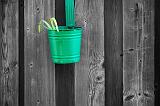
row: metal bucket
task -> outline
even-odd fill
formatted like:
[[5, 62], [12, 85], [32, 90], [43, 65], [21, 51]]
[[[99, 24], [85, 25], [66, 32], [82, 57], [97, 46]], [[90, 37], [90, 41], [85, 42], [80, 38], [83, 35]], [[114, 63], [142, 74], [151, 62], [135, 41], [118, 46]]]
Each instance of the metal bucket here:
[[48, 35], [50, 46], [50, 51], [51, 57], [54, 63], [61, 64], [72, 63], [79, 62], [80, 60], [80, 54], [81, 44], [82, 28], [78, 27], [74, 27], [60, 26], [59, 28], [59, 32], [52, 30], [48, 30]]

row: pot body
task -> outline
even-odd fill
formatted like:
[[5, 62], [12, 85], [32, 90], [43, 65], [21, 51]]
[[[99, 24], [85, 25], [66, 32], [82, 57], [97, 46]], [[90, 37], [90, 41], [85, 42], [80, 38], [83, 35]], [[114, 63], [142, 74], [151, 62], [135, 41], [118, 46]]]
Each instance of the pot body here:
[[48, 30], [48, 35], [50, 46], [50, 51], [51, 57], [54, 63], [61, 64], [73, 63], [81, 61], [80, 60], [80, 53], [81, 45], [82, 29], [80, 27], [76, 27], [70, 28], [64, 26], [60, 26], [59, 28], [59, 32], [52, 30]]

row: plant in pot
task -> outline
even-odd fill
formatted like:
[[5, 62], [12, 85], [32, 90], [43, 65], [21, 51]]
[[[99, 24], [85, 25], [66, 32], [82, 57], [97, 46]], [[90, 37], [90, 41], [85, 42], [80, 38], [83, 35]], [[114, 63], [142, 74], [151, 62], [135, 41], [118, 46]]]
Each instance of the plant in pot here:
[[51, 57], [54, 63], [61, 64], [73, 63], [81, 61], [80, 60], [80, 55], [81, 41], [82, 29], [80, 27], [62, 26], [58, 26], [57, 23], [56, 19], [54, 17], [49, 19], [47, 20], [49, 21], [41, 20], [39, 23], [38, 27], [38, 31], [40, 32], [45, 28], [47, 31], [48, 29], [48, 35], [50, 47], [50, 51]]

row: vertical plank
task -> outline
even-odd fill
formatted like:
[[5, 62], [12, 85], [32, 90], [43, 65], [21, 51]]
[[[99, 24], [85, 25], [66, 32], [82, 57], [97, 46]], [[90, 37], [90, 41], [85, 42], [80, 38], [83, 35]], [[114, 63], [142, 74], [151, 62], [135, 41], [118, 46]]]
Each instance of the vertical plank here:
[[54, 95], [55, 85], [55, 79], [54, 75], [55, 75], [54, 69], [54, 65], [51, 60], [50, 55], [47, 31], [41, 32], [43, 33], [38, 33], [37, 29], [39, 20], [42, 19], [47, 19], [54, 16], [55, 14], [55, 0], [25, 0], [24, 3], [25, 8], [24, 11], [25, 20], [24, 18], [25, 27], [24, 25], [25, 33], [24, 41], [25, 47], [24, 49], [25, 53], [25, 106], [55, 106], [55, 99]]
[[160, 7], [160, 2], [159, 0], [155, 0], [155, 24], [154, 22], [155, 26], [155, 51], [154, 49], [155, 53], [154, 52], [155, 56], [155, 80], [154, 78], [155, 82], [154, 85], [155, 83], [155, 106], [158, 106], [160, 103], [160, 70], [159, 72], [160, 66], [160, 29], [159, 31], [160, 25], [160, 13], [159, 15]]
[[[74, 63], [72, 64], [55, 64], [55, 82], [56, 90], [55, 88], [56, 96], [56, 106], [75, 106], [75, 85], [74, 83], [75, 73], [74, 71], [75, 65]], [[65, 0], [56, 0], [56, 6], [55, 4], [56, 10], [56, 18], [58, 22], [58, 25], [64, 26], [66, 25], [65, 12]]]
[[123, 86], [122, 81], [123, 83], [122, 77], [123, 71], [123, 53], [122, 55], [123, 49], [123, 18], [122, 14], [123, 14], [122, 0], [105, 0], [104, 5], [104, 14], [105, 19], [104, 24], [105, 24], [104, 29], [105, 33], [104, 31], [105, 37], [104, 35], [105, 45], [105, 64], [104, 62], [105, 70], [105, 96], [106, 94], [105, 105], [108, 106], [121, 106], [123, 105], [123, 101], [122, 97], [123, 93]]
[[3, 106], [18, 106], [18, 0], [1, 0], [0, 3], [0, 43], [0, 105]]
[[58, 25], [63, 26], [67, 25], [66, 24], [65, 10], [65, 0], [56, 0], [55, 3], [55, 14]]
[[[141, 98], [143, 99], [140, 99], [142, 103], [142, 106], [153, 106], [154, 104], [154, 97], [155, 99], [154, 92], [154, 68], [154, 44], [155, 40], [154, 25], [154, 2], [156, 1], [152, 0], [144, 0], [143, 3], [143, 20], [141, 21], [144, 21], [142, 25], [144, 26], [142, 27], [144, 32], [142, 33], [144, 37], [142, 41], [143, 45], [142, 54], [143, 57], [141, 58], [143, 59], [142, 66], [142, 86], [143, 92]], [[144, 52], [144, 56], [143, 54]]]
[[19, 8], [19, 16], [18, 14], [19, 20], [19, 41], [18, 39], [19, 45], [19, 87], [18, 89], [19, 93], [18, 98], [19, 106], [24, 106], [24, 85], [25, 87], [24, 82], [24, 0], [19, 0], [18, 6]]
[[83, 27], [82, 43], [81, 52], [81, 61], [75, 65], [75, 90], [76, 88], [75, 95], [75, 105], [78, 106], [105, 106], [104, 103], [104, 88], [104, 69], [102, 65], [103, 65], [104, 59], [104, 13], [104, 0], [75, 0], [75, 4], [76, 6], [75, 10], [76, 20], [76, 24]]
[[124, 106], [153, 106], [154, 104], [154, 0], [123, 0], [123, 4], [124, 8], [123, 9], [124, 16], [123, 18], [124, 30], [123, 40], [124, 38], [123, 45], [124, 58], [123, 65], [123, 76], [124, 74], [123, 85], [124, 89], [123, 90], [124, 95], [123, 100]]
[[56, 64], [55, 67], [56, 71], [55, 69], [55, 82], [56, 90], [55, 88], [56, 96], [56, 106], [75, 106], [75, 94], [74, 85], [75, 87], [74, 82], [74, 75], [75, 77], [74, 70], [74, 64], [66, 64], [64, 65], [60, 64]]

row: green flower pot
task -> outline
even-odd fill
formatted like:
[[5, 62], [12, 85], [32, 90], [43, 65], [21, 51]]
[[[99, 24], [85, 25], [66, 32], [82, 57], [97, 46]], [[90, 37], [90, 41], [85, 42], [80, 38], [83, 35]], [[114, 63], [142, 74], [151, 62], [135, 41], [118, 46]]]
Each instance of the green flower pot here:
[[48, 30], [48, 35], [50, 47], [50, 51], [51, 57], [54, 63], [61, 64], [73, 63], [81, 61], [80, 60], [80, 56], [81, 42], [82, 32], [82, 28], [78, 27], [74, 27], [60, 26], [59, 28], [59, 32], [52, 30]]

